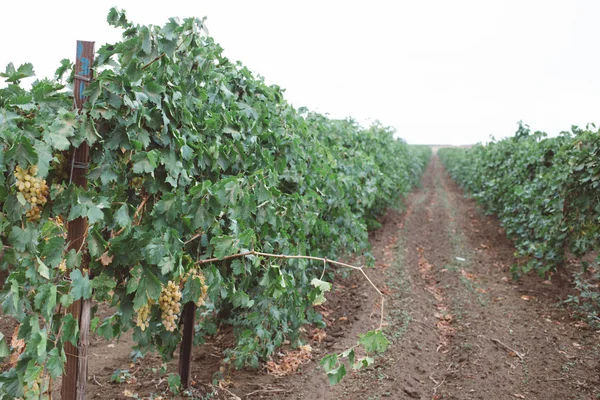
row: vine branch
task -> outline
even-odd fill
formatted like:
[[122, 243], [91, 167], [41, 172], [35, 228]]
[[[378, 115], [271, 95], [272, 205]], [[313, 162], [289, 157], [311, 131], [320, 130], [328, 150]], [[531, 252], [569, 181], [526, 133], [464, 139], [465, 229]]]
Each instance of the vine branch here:
[[304, 259], [318, 261], [352, 269], [360, 271], [364, 277], [379, 295], [381, 300], [380, 324], [377, 330], [382, 330], [384, 326], [384, 303], [385, 297], [383, 294], [364, 271], [364, 267], [360, 267], [337, 261], [330, 260], [326, 258], [322, 257], [299, 255], [289, 255], [266, 253], [252, 250], [250, 251], [244, 252], [219, 258], [212, 258], [196, 261], [196, 265], [201, 265], [221, 261], [249, 256], [258, 256], [283, 259]]

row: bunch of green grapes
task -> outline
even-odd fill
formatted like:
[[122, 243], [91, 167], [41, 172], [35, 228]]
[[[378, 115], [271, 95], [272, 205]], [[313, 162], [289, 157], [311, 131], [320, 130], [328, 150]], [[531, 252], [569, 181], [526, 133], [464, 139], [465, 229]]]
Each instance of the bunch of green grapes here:
[[54, 179], [51, 180], [55, 183], [62, 182], [68, 182], [70, 175], [70, 166], [67, 157], [62, 153], [57, 153], [51, 163], [51, 167], [54, 172]]
[[200, 307], [205, 304], [205, 299], [207, 295], [208, 290], [208, 286], [206, 284], [206, 280], [201, 270], [191, 269], [186, 274], [182, 281], [183, 285], [189, 279], [198, 279], [202, 285], [200, 297], [195, 302], [197, 307]]
[[45, 180], [37, 178], [38, 167], [35, 165], [31, 166], [27, 169], [24, 169], [17, 165], [14, 173], [16, 181], [16, 185], [18, 189], [24, 197], [26, 201], [31, 204], [31, 208], [27, 211], [26, 215], [29, 221], [36, 221], [40, 219], [42, 208], [46, 203], [48, 199], [49, 189]]
[[151, 300], [150, 302], [146, 304], [139, 309], [137, 313], [137, 318], [136, 325], [143, 331], [147, 328], [149, 327], [149, 323], [151, 310], [153, 304], [154, 304]]
[[163, 325], [167, 331], [174, 332], [177, 326], [176, 320], [181, 308], [181, 303], [180, 303], [182, 295], [179, 286], [170, 280], [166, 286], [163, 286], [159, 300], [159, 304], [161, 311], [161, 317]]

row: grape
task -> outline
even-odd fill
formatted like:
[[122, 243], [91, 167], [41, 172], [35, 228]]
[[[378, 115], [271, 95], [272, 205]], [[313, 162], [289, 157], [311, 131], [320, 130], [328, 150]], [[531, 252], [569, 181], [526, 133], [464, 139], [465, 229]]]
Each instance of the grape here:
[[152, 302], [150, 302], [140, 308], [137, 313], [137, 318], [136, 325], [143, 331], [147, 328], [149, 327], [150, 314], [152, 306]]
[[45, 180], [37, 178], [38, 167], [34, 165], [29, 167], [27, 170], [18, 165], [15, 168], [14, 174], [16, 182], [16, 186], [26, 200], [31, 204], [31, 208], [25, 213], [29, 221], [36, 221], [40, 219], [42, 208], [38, 205], [42, 205], [46, 203], [49, 190]]
[[177, 316], [180, 312], [181, 308], [180, 299], [181, 301], [181, 292], [179, 286], [172, 281], [169, 281], [167, 286], [163, 286], [159, 300], [159, 304], [161, 311], [161, 317], [163, 325], [167, 331], [173, 332], [177, 327], [176, 322]]

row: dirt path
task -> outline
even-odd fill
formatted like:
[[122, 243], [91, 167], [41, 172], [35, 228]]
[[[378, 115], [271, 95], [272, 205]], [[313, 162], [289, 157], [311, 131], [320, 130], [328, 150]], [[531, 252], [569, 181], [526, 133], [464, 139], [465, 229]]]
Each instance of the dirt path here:
[[408, 399], [600, 399], [600, 335], [572, 320], [557, 301], [569, 288], [533, 277], [516, 283], [510, 280], [509, 266], [515, 263], [513, 256], [514, 249], [495, 220], [482, 215], [473, 202], [464, 198], [461, 192], [446, 174], [438, 158], [434, 157], [422, 180], [422, 187], [408, 199], [408, 211], [400, 231], [394, 269], [388, 271], [390, 286], [396, 288], [388, 317], [390, 325], [388, 332], [395, 341], [391, 349], [370, 372], [357, 374], [322, 398], [373, 399], [387, 398]]
[[[429, 399], [600, 399], [600, 334], [573, 320], [559, 303], [569, 292], [568, 284], [531, 277], [515, 282], [510, 279], [509, 267], [517, 261], [513, 257], [514, 249], [495, 219], [484, 215], [447, 176], [438, 158], [434, 156], [422, 179], [422, 186], [406, 200], [407, 210], [402, 214], [390, 211], [382, 220], [382, 227], [370, 236], [377, 267], [368, 271], [375, 282], [388, 296], [385, 318], [388, 324], [386, 333], [392, 342], [391, 348], [366, 370], [351, 373], [337, 386], [330, 386], [316, 361], [304, 365], [294, 374], [280, 377], [261, 371], [224, 371], [223, 377], [228, 391], [246, 399]], [[321, 310], [328, 321], [327, 336], [322, 343], [313, 342], [313, 359], [317, 360], [327, 353], [340, 352], [356, 343], [356, 336], [377, 326], [379, 317], [376, 299], [365, 282], [357, 276], [335, 283], [333, 293]], [[125, 367], [149, 370], [160, 361], [147, 357], [139, 366], [131, 365], [123, 344], [118, 344], [120, 357], [94, 367], [93, 376], [102, 387], [91, 384], [92, 398], [113, 398], [108, 393], [123, 393], [124, 388], [144, 396], [145, 389], [156, 384], [151, 375], [138, 372], [134, 384], [108, 389], [106, 381], [115, 369]], [[194, 351], [194, 377], [197, 382], [210, 382], [221, 361], [219, 353], [228, 335], [222, 335]]]
[[[388, 334], [393, 343], [373, 368], [352, 374], [338, 386], [328, 387], [321, 372], [306, 368], [306, 377], [286, 383], [293, 393], [284, 398], [312, 399], [600, 399], [600, 335], [570, 318], [566, 310], [558, 305], [568, 290], [568, 286], [531, 277], [513, 283], [508, 268], [516, 262], [513, 257], [514, 249], [495, 219], [483, 215], [472, 201], [464, 198], [459, 188], [449, 179], [438, 158], [434, 157], [422, 179], [422, 186], [407, 199], [407, 209], [402, 221], [396, 224], [399, 232], [391, 237], [396, 249], [385, 265], [372, 272], [380, 283], [385, 282], [391, 292], [387, 310]], [[337, 348], [342, 349], [347, 344], [342, 342]]]

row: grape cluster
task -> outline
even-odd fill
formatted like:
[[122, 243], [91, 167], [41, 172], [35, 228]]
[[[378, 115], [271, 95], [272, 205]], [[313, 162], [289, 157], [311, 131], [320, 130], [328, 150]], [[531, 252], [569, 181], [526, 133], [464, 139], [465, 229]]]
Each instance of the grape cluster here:
[[26, 215], [29, 221], [36, 221], [40, 219], [42, 208], [44, 204], [46, 204], [49, 191], [46, 180], [40, 179], [36, 177], [38, 171], [38, 167], [34, 165], [29, 167], [28, 169], [24, 169], [17, 165], [14, 173], [16, 180], [16, 185], [18, 189], [22, 194], [27, 202], [31, 203], [31, 208], [27, 211]]
[[187, 273], [183, 279], [183, 284], [189, 279], [198, 279], [202, 285], [200, 297], [196, 301], [196, 307], [200, 307], [205, 304], [205, 299], [207, 295], [208, 287], [205, 282], [206, 282], [205, 276], [203, 275], [202, 271], [194, 269], [190, 269]]
[[140, 308], [137, 313], [137, 320], [136, 325], [143, 331], [147, 328], [149, 327], [150, 314], [152, 306], [154, 303], [153, 302], [149, 302]]
[[54, 172], [54, 177], [53, 182], [65, 182], [69, 180], [70, 174], [70, 166], [67, 157], [62, 153], [57, 153], [51, 163], [51, 167]]
[[180, 303], [182, 295], [179, 286], [170, 280], [167, 285], [163, 287], [159, 300], [159, 304], [161, 311], [161, 317], [163, 325], [167, 331], [174, 332], [177, 326], [176, 322], [177, 316], [180, 312], [181, 308], [181, 303]]

